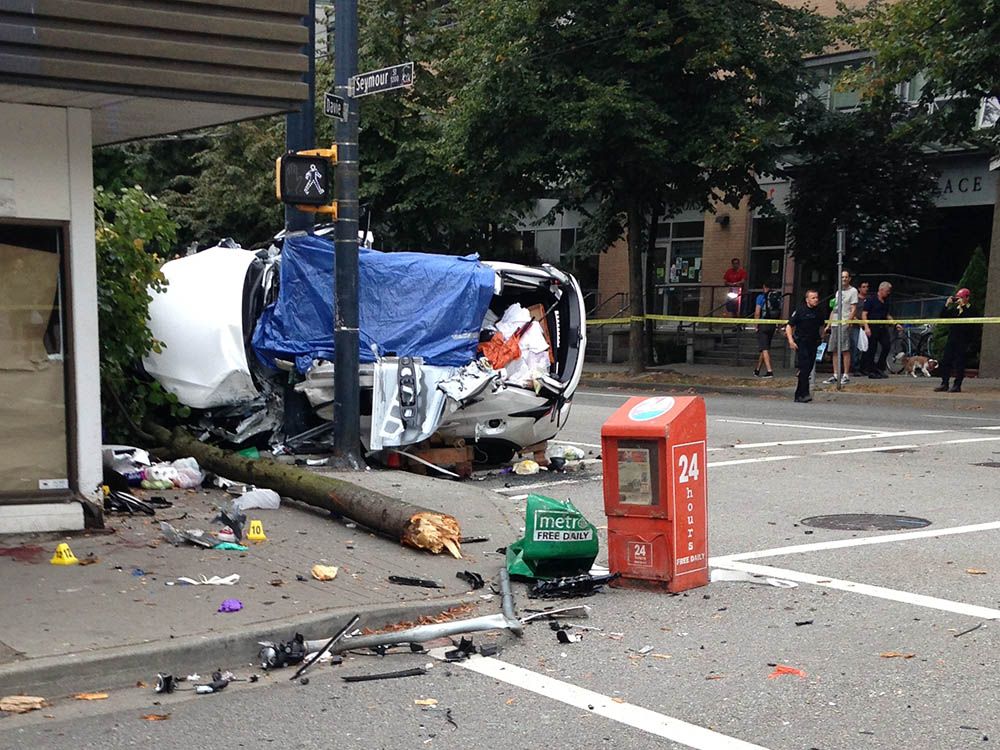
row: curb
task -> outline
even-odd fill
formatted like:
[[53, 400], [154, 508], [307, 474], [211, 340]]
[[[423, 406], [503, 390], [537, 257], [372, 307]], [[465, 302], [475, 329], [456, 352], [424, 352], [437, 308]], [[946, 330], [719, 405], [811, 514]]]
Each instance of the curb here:
[[[700, 382], [667, 383], [639, 382], [624, 380], [594, 379], [582, 378], [579, 386], [600, 390], [620, 389], [634, 391], [665, 391], [669, 392], [693, 390], [699, 393], [751, 396], [776, 396], [787, 397], [793, 386], [769, 389], [763, 389], [752, 385], [742, 386], [731, 386]], [[851, 400], [889, 399], [896, 402], [924, 406], [944, 406], [957, 410], [995, 409], [1000, 413], [1000, 399], [977, 398], [974, 394], [963, 393], [960, 398], [945, 398], [923, 394], [913, 395], [879, 392], [855, 392], [818, 389], [812, 392], [814, 397], [833, 394]]]
[[300, 631], [309, 639], [329, 637], [356, 613], [363, 617], [358, 627], [379, 628], [398, 622], [414, 620], [422, 616], [437, 614], [451, 607], [478, 602], [478, 598], [460, 597], [391, 605], [364, 607], [340, 607], [287, 620], [255, 623], [240, 631], [187, 636], [88, 652], [32, 658], [0, 666], [0, 695], [27, 694], [43, 695], [48, 698], [59, 698], [78, 692], [132, 687], [141, 679], [152, 688], [158, 671], [181, 675], [196, 672], [206, 674], [217, 668], [234, 670], [249, 664], [261, 671], [257, 658], [259, 640], [288, 640]]

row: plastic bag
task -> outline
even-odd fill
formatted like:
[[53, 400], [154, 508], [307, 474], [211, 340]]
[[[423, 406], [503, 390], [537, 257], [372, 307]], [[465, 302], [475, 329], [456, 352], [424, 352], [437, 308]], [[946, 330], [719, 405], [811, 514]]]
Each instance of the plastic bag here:
[[506, 554], [506, 564], [510, 574], [530, 578], [549, 578], [575, 575], [589, 571], [599, 551], [599, 544], [596, 529], [570, 501], [561, 501], [531, 493], [527, 499], [525, 530], [524, 537], [508, 546]]
[[277, 492], [267, 489], [255, 489], [247, 492], [233, 501], [233, 507], [238, 510], [243, 511], [250, 509], [278, 509], [280, 505], [280, 497]]
[[859, 352], [867, 352], [868, 348], [868, 337], [863, 329], [859, 328], [858, 335], [857, 344], [857, 348]]
[[204, 479], [204, 474], [201, 470], [196, 460], [191, 457], [175, 460], [171, 465], [173, 469], [177, 472], [177, 478], [173, 480], [177, 487], [184, 489], [189, 489], [200, 487]]

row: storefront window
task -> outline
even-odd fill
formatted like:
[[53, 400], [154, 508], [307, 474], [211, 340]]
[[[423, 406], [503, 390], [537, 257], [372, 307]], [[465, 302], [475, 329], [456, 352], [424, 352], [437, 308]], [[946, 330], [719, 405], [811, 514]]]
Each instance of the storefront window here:
[[750, 289], [759, 289], [765, 281], [774, 281], [781, 282], [784, 271], [784, 265], [786, 237], [786, 224], [784, 219], [777, 217], [754, 217], [751, 230], [750, 264], [748, 268]]
[[66, 426], [62, 286], [62, 232], [60, 228], [0, 224], [0, 419], [4, 436], [0, 442], [0, 497], [49, 490], [68, 490], [67, 430]]

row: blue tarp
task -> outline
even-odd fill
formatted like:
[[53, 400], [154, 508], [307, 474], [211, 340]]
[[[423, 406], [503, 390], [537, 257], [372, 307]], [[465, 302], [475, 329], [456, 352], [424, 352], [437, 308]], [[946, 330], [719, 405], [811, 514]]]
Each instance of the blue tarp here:
[[[360, 362], [374, 362], [371, 344], [377, 344], [380, 354], [420, 356], [430, 365], [461, 366], [475, 358], [481, 325], [493, 294], [495, 272], [473, 256], [462, 257], [408, 252], [386, 253], [362, 248], [359, 253]], [[317, 236], [296, 236], [285, 239], [281, 257], [280, 289], [277, 301], [265, 309], [255, 329], [252, 342], [257, 357], [267, 366], [273, 368], [275, 359], [294, 360], [298, 371], [305, 373], [316, 358], [333, 360], [333, 298], [334, 250], [332, 241]]]

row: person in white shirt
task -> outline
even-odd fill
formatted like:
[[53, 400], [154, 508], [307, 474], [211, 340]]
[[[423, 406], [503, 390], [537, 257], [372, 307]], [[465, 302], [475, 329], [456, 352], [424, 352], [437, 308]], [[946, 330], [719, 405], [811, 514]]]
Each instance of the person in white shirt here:
[[833, 357], [840, 356], [840, 370], [836, 366], [836, 360], [834, 360], [834, 374], [824, 382], [828, 384], [837, 384], [839, 374], [840, 384], [847, 384], [850, 379], [851, 366], [852, 334], [849, 329], [855, 326], [835, 324], [842, 305], [843, 320], [852, 320], [856, 317], [858, 306], [858, 291], [851, 283], [851, 273], [845, 269], [841, 275], [841, 288], [834, 297], [833, 304], [828, 321], [823, 333], [824, 336], [832, 331], [829, 339], [828, 348]]

